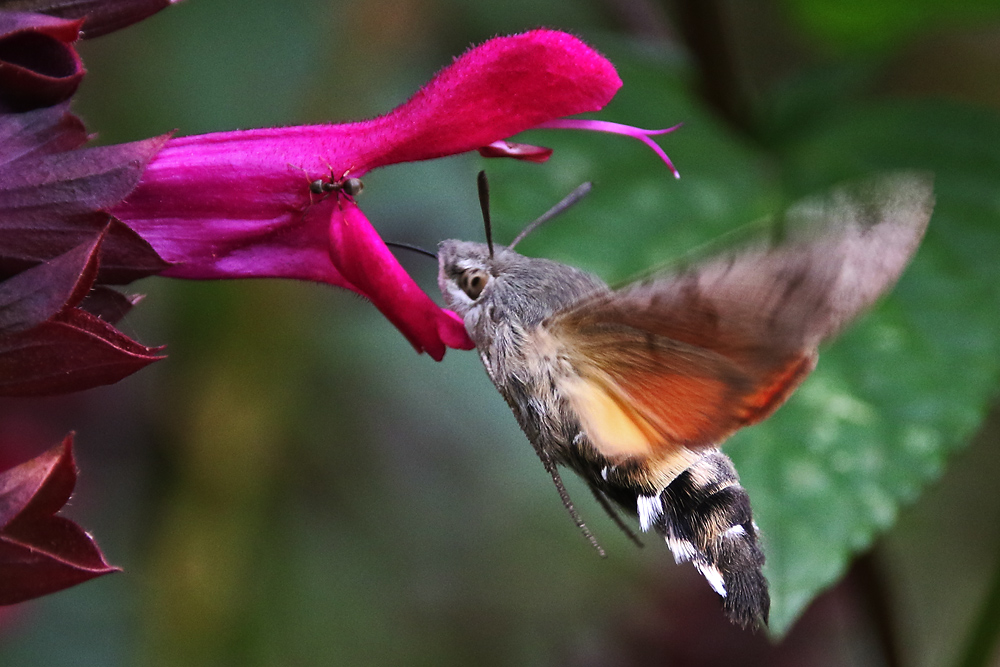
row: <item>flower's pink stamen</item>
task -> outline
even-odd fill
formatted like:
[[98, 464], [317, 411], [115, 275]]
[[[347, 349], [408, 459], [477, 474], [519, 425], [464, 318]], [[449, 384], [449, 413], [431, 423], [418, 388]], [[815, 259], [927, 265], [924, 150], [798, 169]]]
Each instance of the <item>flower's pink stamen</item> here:
[[669, 128], [656, 130], [648, 130], [618, 123], [607, 121], [565, 118], [548, 121], [537, 125], [535, 129], [579, 129], [625, 135], [640, 140], [652, 149], [670, 169], [675, 178], [680, 178], [679, 173], [669, 158], [661, 147], [649, 138], [651, 136], [669, 133], [679, 128], [683, 124], [678, 124]]

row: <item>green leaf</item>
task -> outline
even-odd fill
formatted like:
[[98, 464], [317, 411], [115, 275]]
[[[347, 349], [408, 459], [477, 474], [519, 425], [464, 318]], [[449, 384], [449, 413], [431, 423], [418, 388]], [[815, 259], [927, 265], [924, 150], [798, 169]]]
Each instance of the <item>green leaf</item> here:
[[817, 38], [845, 50], [858, 50], [882, 51], [891, 48], [918, 33], [943, 26], [974, 26], [997, 15], [997, 4], [991, 0], [965, 0], [961, 2], [948, 2], [941, 0], [882, 0], [878, 3], [861, 0], [784, 0], [787, 13], [798, 22], [800, 27]]
[[792, 191], [802, 191], [855, 174], [914, 167], [936, 171], [937, 206], [921, 251], [892, 294], [881, 306], [822, 354], [818, 369], [786, 407], [769, 422], [736, 437], [731, 450], [752, 497], [766, 541], [773, 600], [772, 627], [779, 634], [785, 631], [813, 597], [842, 574], [851, 555], [869, 546], [875, 535], [893, 524], [899, 505], [913, 500], [942, 471], [948, 455], [966, 443], [984, 417], [989, 398], [995, 394], [1000, 366], [1000, 283], [996, 259], [1000, 254], [1000, 200], [995, 185], [1000, 177], [1000, 146], [980, 139], [1000, 131], [1000, 118], [995, 113], [947, 105], [914, 102], [858, 106], [818, 121], [810, 132], [783, 147], [783, 164]]

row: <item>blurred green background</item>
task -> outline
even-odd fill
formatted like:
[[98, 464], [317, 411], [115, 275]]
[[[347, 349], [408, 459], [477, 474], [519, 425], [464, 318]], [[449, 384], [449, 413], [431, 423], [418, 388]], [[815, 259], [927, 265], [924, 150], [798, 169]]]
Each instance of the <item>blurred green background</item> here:
[[[823, 355], [818, 372], [774, 419], [734, 438], [731, 449], [765, 536], [779, 645], [727, 625], [708, 586], [652, 536], [641, 551], [621, 536], [575, 479], [569, 489], [610, 556], [599, 560], [568, 519], [547, 476], [472, 352], [450, 351], [441, 364], [416, 354], [371, 305], [346, 292], [309, 284], [268, 281], [197, 283], [152, 278], [131, 287], [149, 296], [121, 327], [146, 344], [168, 343], [169, 359], [114, 386], [60, 399], [0, 402], [3, 438], [36, 453], [76, 429], [81, 478], [67, 514], [92, 532], [120, 573], [8, 610], [0, 627], [1, 665], [1000, 665], [995, 641], [1000, 620], [1000, 424], [986, 417], [997, 394], [1000, 345], [1000, 9], [996, 2], [753, 0], [747, 2], [380, 0], [353, 2], [309, 0], [187, 0], [130, 29], [80, 45], [89, 72], [73, 107], [104, 143], [131, 141], [177, 128], [181, 134], [370, 117], [393, 108], [473, 42], [541, 25], [573, 31], [617, 64], [625, 86], [600, 118], [647, 127], [685, 126], [660, 140], [683, 175], [676, 183], [646, 147], [621, 137], [538, 130], [522, 139], [556, 149], [547, 166], [463, 156], [383, 169], [367, 175], [360, 205], [385, 238], [433, 247], [441, 239], [482, 237], [473, 178], [481, 167], [492, 177], [496, 238], [506, 240], [584, 179], [596, 182], [589, 199], [525, 242], [521, 251], [582, 265], [615, 282], [640, 273], [793, 200], [848, 178], [901, 167], [934, 170], [939, 204], [920, 255], [891, 298]], [[436, 299], [435, 265], [404, 254], [400, 260]]]

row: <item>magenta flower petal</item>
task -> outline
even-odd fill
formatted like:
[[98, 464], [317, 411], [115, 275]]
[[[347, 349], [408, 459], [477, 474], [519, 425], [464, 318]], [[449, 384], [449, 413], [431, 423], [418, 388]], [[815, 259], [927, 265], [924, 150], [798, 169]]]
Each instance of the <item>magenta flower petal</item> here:
[[[172, 139], [149, 165], [137, 189], [111, 211], [148, 241], [162, 258], [173, 265], [163, 275], [200, 279], [251, 277], [282, 277], [324, 282], [351, 289], [371, 299], [417, 348], [439, 359], [445, 344], [467, 347], [469, 338], [429, 298], [397, 293], [403, 272], [365, 219], [363, 236], [328, 225], [331, 216], [345, 224], [361, 213], [342, 191], [322, 201], [309, 187], [318, 178], [330, 183], [346, 177], [361, 177], [371, 169], [401, 162], [430, 159], [487, 147], [552, 119], [602, 108], [622, 85], [611, 63], [575, 37], [558, 31], [537, 30], [513, 36], [496, 38], [466, 52], [405, 103], [382, 117], [354, 123], [228, 132]], [[385, 270], [386, 276], [369, 275]]]
[[351, 201], [344, 201], [334, 208], [330, 224], [330, 257], [355, 290], [373, 302], [379, 309], [407, 338], [419, 353], [425, 351], [437, 361], [443, 357], [446, 345], [470, 350], [474, 345], [468, 336], [462, 321], [456, 314], [440, 309], [420, 288], [400, 265], [361, 211]]
[[493, 39], [467, 52], [442, 71], [409, 101], [389, 114], [369, 123], [375, 139], [384, 148], [364, 166], [370, 168], [408, 161], [428, 159], [472, 150], [564, 116], [598, 110], [607, 104], [622, 84], [612, 64], [578, 39], [563, 32], [547, 30], [535, 30], [523, 34]]

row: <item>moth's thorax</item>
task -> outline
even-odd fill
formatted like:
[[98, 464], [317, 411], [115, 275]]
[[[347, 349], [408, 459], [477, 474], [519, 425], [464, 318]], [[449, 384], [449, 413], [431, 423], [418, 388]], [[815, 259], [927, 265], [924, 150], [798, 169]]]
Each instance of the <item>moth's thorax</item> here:
[[[460, 241], [444, 241], [439, 248], [439, 283], [446, 305], [462, 316], [489, 375], [514, 412], [523, 429], [536, 446], [561, 450], [570, 446], [580, 432], [579, 421], [555, 389], [557, 375], [572, 372], [545, 342], [538, 325], [554, 312], [591, 294], [609, 291], [607, 285], [591, 274], [551, 260], [529, 258], [496, 245], [491, 259], [487, 245]], [[490, 276], [481, 294], [473, 300], [460, 286], [462, 271], [484, 270]], [[562, 458], [557, 451], [550, 451], [557, 458]]]

